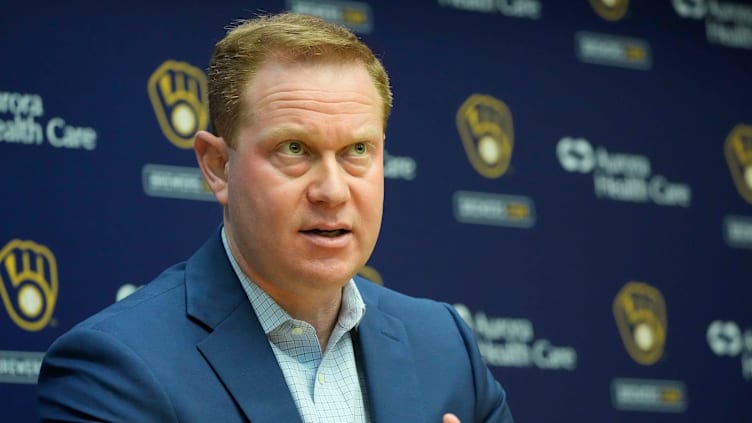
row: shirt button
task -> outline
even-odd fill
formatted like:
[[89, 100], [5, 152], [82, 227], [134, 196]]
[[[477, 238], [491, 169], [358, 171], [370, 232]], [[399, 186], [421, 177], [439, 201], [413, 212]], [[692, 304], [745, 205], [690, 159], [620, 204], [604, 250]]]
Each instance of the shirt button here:
[[292, 329], [292, 334], [295, 335], [302, 335], [304, 331], [302, 327], [296, 327]]
[[318, 375], [318, 379], [319, 383], [323, 385], [325, 382], [325, 378], [324, 374], [321, 373]]

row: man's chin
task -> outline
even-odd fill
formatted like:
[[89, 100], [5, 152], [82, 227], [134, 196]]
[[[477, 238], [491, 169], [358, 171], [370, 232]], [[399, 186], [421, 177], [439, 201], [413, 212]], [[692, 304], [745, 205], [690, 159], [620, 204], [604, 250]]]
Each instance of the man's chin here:
[[363, 266], [355, 266], [351, 263], [323, 262], [318, 261], [304, 266], [300, 269], [302, 277], [301, 279], [322, 287], [344, 286], [350, 280], [351, 280]]

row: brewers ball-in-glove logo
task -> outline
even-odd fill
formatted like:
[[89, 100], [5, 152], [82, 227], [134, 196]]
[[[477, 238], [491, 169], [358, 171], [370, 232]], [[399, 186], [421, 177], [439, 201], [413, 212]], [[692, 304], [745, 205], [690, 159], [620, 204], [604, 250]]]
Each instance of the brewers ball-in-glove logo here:
[[740, 195], [748, 202], [752, 203], [752, 126], [748, 125], [738, 124], [731, 132], [727, 138], [724, 149], [727, 162], [734, 182]]
[[639, 282], [629, 282], [622, 288], [614, 299], [613, 310], [617, 326], [623, 342], [628, 353], [635, 361], [643, 365], [652, 365], [662, 356], [666, 339], [667, 322], [665, 302], [660, 292], [655, 288], [647, 284]]
[[207, 129], [209, 119], [207, 78], [202, 70], [187, 63], [168, 60], [161, 65], [149, 78], [147, 89], [150, 100], [162, 131], [171, 143], [180, 148], [188, 149], [193, 147], [193, 137], [197, 131]]
[[23, 329], [29, 331], [38, 331], [45, 327], [50, 321], [56, 301], [58, 292], [58, 281], [56, 260], [51, 251], [46, 247], [32, 241], [12, 240], [0, 251], [0, 294], [4, 305], [13, 322]]
[[511, 158], [514, 136], [512, 116], [507, 106], [501, 101], [491, 96], [479, 94], [472, 94], [460, 107], [456, 115], [456, 124], [467, 155], [474, 168], [482, 175], [491, 179], [500, 177], [507, 171]]
[[629, 0], [589, 0], [591, 6], [601, 18], [611, 21], [616, 21], [622, 19], [628, 10]]

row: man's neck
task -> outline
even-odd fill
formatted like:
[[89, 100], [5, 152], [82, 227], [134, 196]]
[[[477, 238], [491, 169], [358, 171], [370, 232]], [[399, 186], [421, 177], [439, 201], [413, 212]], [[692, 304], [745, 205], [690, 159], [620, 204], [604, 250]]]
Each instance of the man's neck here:
[[269, 281], [258, 274], [248, 264], [242, 255], [238, 253], [236, 246], [231, 238], [227, 237], [229, 252], [233, 257], [242, 272], [294, 319], [307, 322], [312, 325], [316, 332], [322, 352], [326, 349], [331, 334], [338, 319], [342, 302], [344, 282], [341, 286], [330, 286], [326, 288], [320, 288], [306, 287], [301, 285], [284, 287]]
[[311, 298], [311, 296], [307, 296], [300, 301], [300, 298], [287, 298], [283, 295], [276, 295], [268, 290], [263, 286], [259, 285], [274, 301], [294, 319], [304, 321], [312, 325], [316, 332], [322, 352], [326, 350], [330, 336], [337, 321], [342, 303], [342, 290], [333, 295], [328, 298]]

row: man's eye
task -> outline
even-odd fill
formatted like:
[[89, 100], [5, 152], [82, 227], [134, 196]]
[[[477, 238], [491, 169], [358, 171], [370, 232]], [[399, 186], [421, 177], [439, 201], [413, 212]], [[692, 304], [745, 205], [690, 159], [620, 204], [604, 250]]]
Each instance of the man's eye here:
[[293, 141], [285, 144], [284, 148], [285, 152], [295, 155], [299, 155], [303, 153], [304, 150], [302, 144], [299, 142]]
[[352, 146], [352, 150], [355, 155], [363, 155], [367, 153], [368, 149], [365, 143], [357, 143]]

